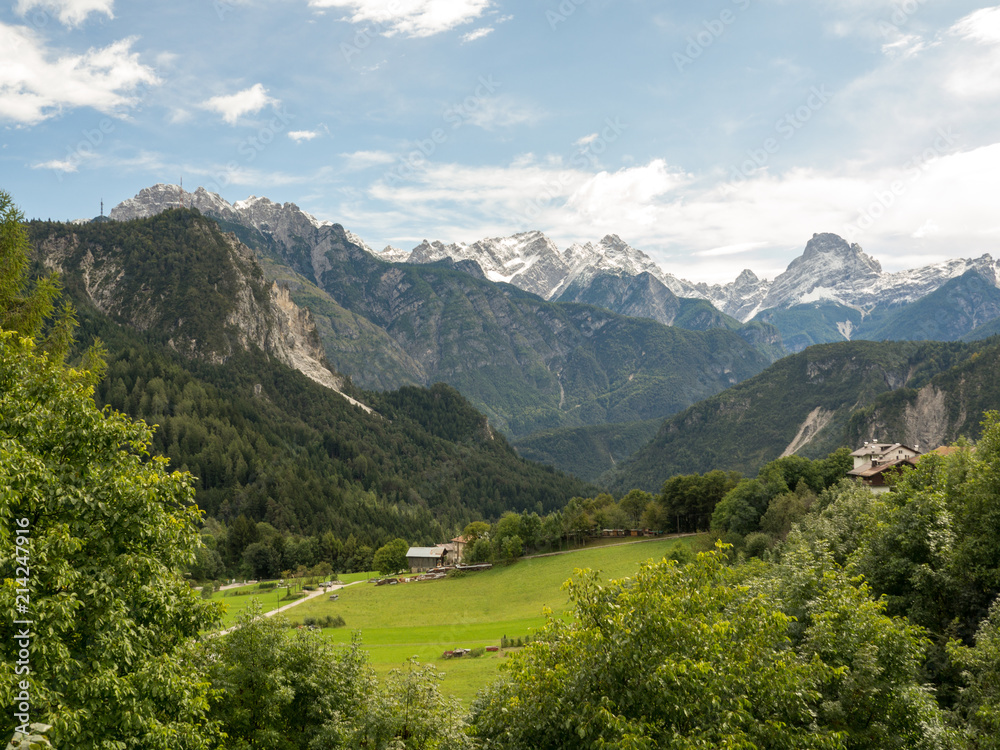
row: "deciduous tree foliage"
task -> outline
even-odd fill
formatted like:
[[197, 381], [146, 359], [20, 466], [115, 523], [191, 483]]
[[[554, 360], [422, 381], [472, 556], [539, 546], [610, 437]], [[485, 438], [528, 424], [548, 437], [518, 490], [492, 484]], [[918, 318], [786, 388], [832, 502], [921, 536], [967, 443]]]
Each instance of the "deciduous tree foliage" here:
[[371, 750], [465, 750], [471, 747], [456, 702], [444, 699], [437, 687], [439, 676], [432, 668], [408, 662], [404, 669], [392, 671], [384, 685], [377, 679], [357, 639], [347, 648], [333, 645], [316, 632], [303, 629], [289, 631], [281, 618], [262, 617], [258, 603], [253, 603], [241, 616], [238, 626], [230, 635], [207, 643], [204, 652], [215, 693], [212, 713], [220, 719], [227, 736], [225, 750], [334, 750], [360, 748]]
[[738, 583], [735, 572], [724, 564], [725, 555], [718, 551], [699, 555], [696, 561], [682, 568], [673, 561], [646, 564], [635, 577], [601, 585], [595, 573], [583, 572], [567, 585], [575, 607], [572, 621], [551, 617], [535, 641], [509, 660], [504, 678], [480, 694], [472, 710], [473, 731], [486, 748], [789, 748], [843, 748], [842, 735], [816, 721], [823, 688], [839, 671], [813, 659], [803, 659], [792, 649], [788, 636], [790, 618]]
[[407, 553], [409, 546], [405, 539], [397, 538], [385, 544], [376, 551], [373, 558], [373, 564], [376, 570], [384, 574], [392, 574], [407, 568]]
[[[57, 293], [57, 280], [50, 276], [31, 288], [27, 282], [26, 241], [8, 194], [0, 192], [0, 580], [0, 609], [30, 622], [29, 660], [22, 660], [10, 616], [0, 621], [0, 735], [9, 736], [15, 726], [12, 706], [24, 680], [28, 685], [31, 718], [52, 724], [49, 736], [56, 747], [83, 750], [94, 748], [169, 750], [208, 748], [217, 732], [207, 716], [207, 684], [190, 665], [189, 640], [216, 620], [216, 608], [199, 600], [180, 574], [198, 546], [197, 528], [200, 512], [194, 505], [189, 475], [167, 472], [165, 461], [147, 456], [151, 430], [119, 414], [95, 408], [92, 388], [102, 372], [97, 361], [81, 370], [64, 367], [62, 358], [72, 325], [72, 311], [67, 311], [41, 346], [36, 344]], [[17, 560], [11, 531], [14, 523], [31, 541]], [[19, 589], [27, 589], [27, 599], [18, 599]]]
[[[164, 460], [148, 457], [149, 428], [114, 412], [99, 412], [92, 400], [93, 375], [67, 368], [38, 352], [32, 342], [11, 332], [0, 332], [0, 569], [3, 580], [0, 609], [14, 611], [16, 590], [11, 523], [25, 518], [31, 539], [28, 581], [32, 627], [30, 688], [33, 714], [54, 725], [51, 736], [56, 746], [83, 750], [100, 747], [173, 748], [206, 748], [212, 724], [206, 719], [207, 687], [186, 662], [184, 642], [215, 622], [216, 609], [200, 601], [179, 572], [194, 558], [199, 517], [188, 475], [167, 472]], [[17, 692], [11, 619], [0, 622], [0, 704], [10, 707]], [[0, 720], [0, 732], [9, 733], [13, 714], [5, 709]]]

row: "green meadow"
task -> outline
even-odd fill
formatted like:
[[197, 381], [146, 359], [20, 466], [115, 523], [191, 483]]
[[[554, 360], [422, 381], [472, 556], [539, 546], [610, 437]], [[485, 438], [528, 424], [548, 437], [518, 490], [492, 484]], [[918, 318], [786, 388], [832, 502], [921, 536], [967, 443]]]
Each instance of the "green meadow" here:
[[545, 623], [544, 610], [548, 607], [556, 616], [569, 612], [569, 600], [561, 585], [579, 568], [598, 569], [605, 580], [631, 575], [644, 560], [659, 560], [673, 544], [704, 545], [707, 535], [584, 549], [567, 554], [526, 559], [509, 566], [499, 566], [487, 571], [433, 581], [381, 586], [361, 583], [339, 590], [337, 602], [322, 595], [283, 613], [289, 620], [301, 622], [307, 617], [342, 616], [347, 623], [345, 628], [324, 629], [324, 635], [337, 642], [348, 643], [357, 631], [375, 669], [382, 675], [400, 666], [411, 656], [435, 665], [444, 675], [441, 691], [458, 698], [467, 706], [478, 690], [495, 678], [505, 655], [489, 652], [478, 658], [443, 659], [444, 650], [500, 645], [501, 637], [522, 638]]
[[[226, 606], [219, 628], [223, 629], [231, 627], [252, 601], [260, 601], [262, 612], [266, 613], [289, 604], [295, 600], [283, 598], [289, 593], [286, 587], [260, 590], [260, 582], [214, 592], [211, 600], [223, 602]], [[300, 580], [295, 578], [292, 585], [295, 591], [301, 593], [301, 585], [317, 584], [323, 580], [338, 580], [343, 583], [351, 583], [365, 580], [378, 574], [373, 572], [362, 572], [330, 577], [326, 579], [315, 577]], [[288, 611], [289, 615], [297, 613], [296, 609]]]

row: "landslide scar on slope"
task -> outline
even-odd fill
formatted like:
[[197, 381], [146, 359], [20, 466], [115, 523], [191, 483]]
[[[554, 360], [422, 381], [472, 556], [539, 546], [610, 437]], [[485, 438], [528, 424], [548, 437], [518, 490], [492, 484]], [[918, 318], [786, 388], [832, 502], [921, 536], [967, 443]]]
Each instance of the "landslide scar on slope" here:
[[833, 410], [825, 410], [821, 407], [816, 407], [806, 418], [800, 427], [795, 437], [782, 453], [780, 457], [786, 457], [794, 454], [808, 443], [823, 429], [830, 423], [834, 414]]

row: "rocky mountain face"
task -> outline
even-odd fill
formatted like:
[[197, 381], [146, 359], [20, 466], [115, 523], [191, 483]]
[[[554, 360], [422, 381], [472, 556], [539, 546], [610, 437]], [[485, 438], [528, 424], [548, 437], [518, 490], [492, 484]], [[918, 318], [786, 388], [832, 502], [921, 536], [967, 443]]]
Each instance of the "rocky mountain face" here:
[[[671, 325], [673, 302], [666, 302], [665, 289], [677, 297], [704, 299], [726, 315], [745, 323], [764, 312], [812, 304], [834, 304], [858, 310], [863, 316], [915, 302], [972, 270], [995, 287], [1000, 286], [1000, 263], [987, 254], [975, 259], [954, 259], [916, 269], [889, 274], [859, 246], [830, 233], [815, 234], [782, 274], [771, 280], [761, 279], [747, 268], [731, 283], [723, 285], [694, 284], [664, 271], [649, 256], [612, 234], [595, 243], [574, 244], [562, 251], [538, 230], [468, 243], [423, 242], [408, 253], [391, 247], [374, 254], [362, 240], [338, 225], [317, 220], [290, 203], [280, 204], [255, 196], [232, 204], [202, 188], [187, 194], [174, 185], [154, 185], [113, 209], [110, 218], [119, 220], [149, 216], [170, 207], [189, 206], [220, 219], [253, 228], [290, 248], [303, 244], [322, 249], [325, 242], [346, 241], [387, 262], [432, 263], [446, 259], [475, 262], [490, 281], [509, 283], [546, 299], [572, 301], [600, 298], [608, 309], [625, 314], [641, 314]], [[644, 286], [649, 300], [641, 300], [636, 286]], [[853, 325], [841, 336], [850, 339]], [[308, 266], [299, 259], [298, 269]], [[621, 296], [610, 292], [616, 286]]]
[[66, 283], [98, 311], [131, 328], [161, 336], [168, 347], [185, 356], [223, 365], [236, 352], [257, 348], [365, 409], [369, 408], [343, 393], [343, 381], [325, 364], [325, 354], [309, 311], [294, 304], [287, 289], [266, 280], [253, 251], [233, 236], [220, 233], [215, 223], [186, 212], [175, 212], [127, 224], [111, 222], [74, 226], [34, 222], [30, 228], [36, 255], [45, 266], [59, 270]]
[[974, 354], [958, 364], [895, 394], [887, 394], [875, 400], [870, 406], [851, 415], [845, 430], [848, 444], [856, 445], [875, 436], [891, 436], [893, 440], [919, 446], [925, 452], [943, 445], [949, 445], [962, 436], [975, 439], [980, 435], [983, 416], [986, 412], [1000, 408], [1000, 383], [995, 375], [1000, 368], [1000, 345], [986, 346], [974, 346]]
[[329, 267], [316, 281], [334, 300], [384, 330], [421, 368], [427, 377], [452, 384], [489, 415], [493, 423], [515, 436], [549, 428], [651, 418], [655, 413], [668, 414], [698, 399], [700, 393], [716, 392], [761, 370], [770, 360], [736, 334], [727, 330], [689, 331], [623, 316], [592, 306], [549, 302], [511, 286], [500, 286], [460, 270], [462, 263], [386, 264], [355, 248], [343, 248], [323, 256]]

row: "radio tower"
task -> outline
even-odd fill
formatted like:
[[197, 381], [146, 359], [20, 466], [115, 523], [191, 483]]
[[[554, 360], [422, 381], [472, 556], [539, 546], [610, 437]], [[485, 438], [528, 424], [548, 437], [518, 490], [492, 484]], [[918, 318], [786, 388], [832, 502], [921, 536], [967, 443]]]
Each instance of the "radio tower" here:
[[180, 201], [180, 208], [185, 208], [184, 199], [183, 182], [183, 178], [181, 175], [180, 182], [180, 191], [179, 195]]

